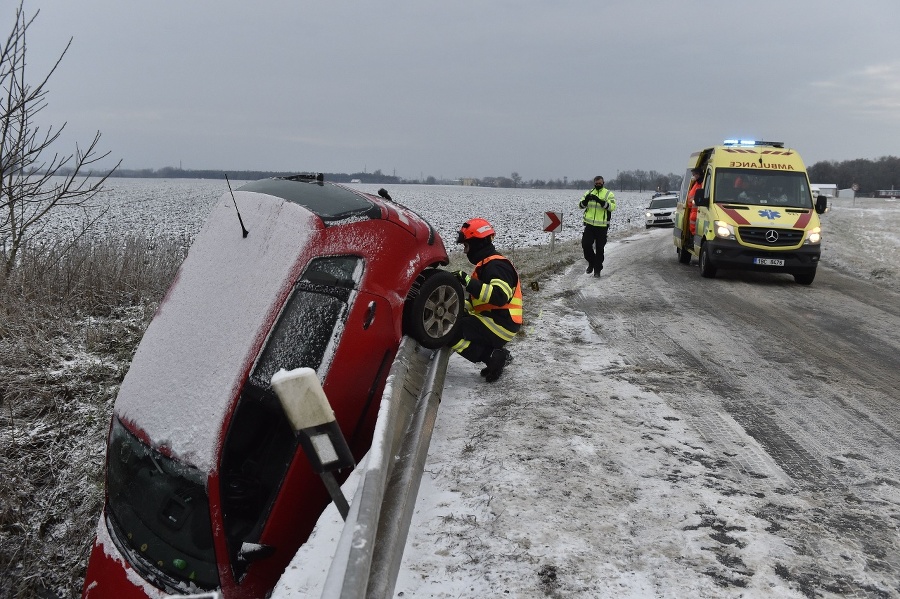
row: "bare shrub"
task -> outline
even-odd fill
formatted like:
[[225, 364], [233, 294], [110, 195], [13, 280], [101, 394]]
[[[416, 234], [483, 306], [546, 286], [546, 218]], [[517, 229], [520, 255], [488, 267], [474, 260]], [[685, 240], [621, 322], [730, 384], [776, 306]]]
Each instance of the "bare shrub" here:
[[186, 253], [187, 240], [152, 240], [133, 237], [119, 240], [82, 241], [66, 246], [31, 244], [21, 251], [8, 278], [0, 280], [0, 448], [0, 540], [0, 596], [22, 599], [79, 596], [94, 527], [102, 505], [105, 440], [114, 399], [137, 344]]

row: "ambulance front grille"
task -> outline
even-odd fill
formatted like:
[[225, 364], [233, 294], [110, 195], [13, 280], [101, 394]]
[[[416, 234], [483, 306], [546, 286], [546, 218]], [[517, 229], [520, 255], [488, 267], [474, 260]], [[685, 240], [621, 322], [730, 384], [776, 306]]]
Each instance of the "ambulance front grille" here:
[[759, 227], [739, 227], [738, 232], [741, 238], [745, 243], [776, 247], [799, 245], [803, 239], [804, 231], [795, 229], [783, 229]]

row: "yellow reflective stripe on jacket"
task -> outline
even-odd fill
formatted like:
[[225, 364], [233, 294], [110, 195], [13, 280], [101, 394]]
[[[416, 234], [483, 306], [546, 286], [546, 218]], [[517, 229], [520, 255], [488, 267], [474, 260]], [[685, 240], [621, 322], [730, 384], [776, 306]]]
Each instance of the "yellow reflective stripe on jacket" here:
[[[519, 289], [518, 295], [514, 295], [505, 306], [498, 307], [487, 303], [473, 300], [473, 311], [476, 313], [500, 309], [508, 310], [513, 321], [519, 324], [523, 322], [523, 305], [520, 288]], [[483, 288], [488, 289], [487, 285]]]
[[[513, 322], [517, 324], [522, 324], [523, 318], [521, 283], [517, 276], [516, 289], [512, 289], [509, 284], [501, 279], [494, 279], [484, 283], [478, 296], [470, 295], [471, 302], [473, 310], [476, 314], [493, 310], [507, 310]], [[508, 300], [506, 304], [499, 306], [487, 303], [494, 289], [499, 289]], [[509, 260], [500, 255], [493, 255], [478, 263], [473, 274], [473, 278], [478, 279], [477, 274], [478, 268], [495, 259]], [[492, 323], [491, 330], [498, 329], [509, 333], [505, 328]], [[497, 333], [501, 338], [504, 334]], [[481, 319], [485, 321], [486, 317]]]
[[514, 292], [507, 282], [500, 279], [494, 279], [483, 284], [480, 294], [476, 298], [479, 304], [488, 302], [495, 289], [500, 289], [508, 300], [513, 297]]

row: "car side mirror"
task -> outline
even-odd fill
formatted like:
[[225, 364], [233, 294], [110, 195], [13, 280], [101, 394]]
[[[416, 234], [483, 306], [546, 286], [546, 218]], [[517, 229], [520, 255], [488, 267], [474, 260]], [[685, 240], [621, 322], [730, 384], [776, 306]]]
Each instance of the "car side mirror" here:
[[245, 576], [250, 565], [255, 562], [268, 558], [275, 552], [275, 547], [266, 545], [248, 542], [243, 542], [238, 552], [236, 560], [232, 564], [236, 580], [241, 581]]
[[272, 546], [247, 542], [243, 542], [238, 553], [238, 561], [248, 564], [263, 559], [267, 558], [273, 554], [276, 549]]
[[816, 214], [823, 214], [827, 209], [827, 196], [819, 195], [816, 200], [815, 208]]
[[697, 206], [709, 207], [710, 203], [709, 197], [705, 193], [701, 193], [700, 197], [695, 197], [695, 202]]

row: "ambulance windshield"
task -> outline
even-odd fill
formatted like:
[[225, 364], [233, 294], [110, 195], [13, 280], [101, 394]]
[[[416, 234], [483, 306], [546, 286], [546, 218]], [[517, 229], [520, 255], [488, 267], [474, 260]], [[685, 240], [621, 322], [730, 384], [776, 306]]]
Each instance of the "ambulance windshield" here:
[[723, 168], [716, 171], [714, 194], [716, 203], [728, 203], [758, 205], [792, 207], [806, 209], [813, 209], [812, 198], [807, 178], [803, 172], [774, 171], [762, 169], [729, 169]]

